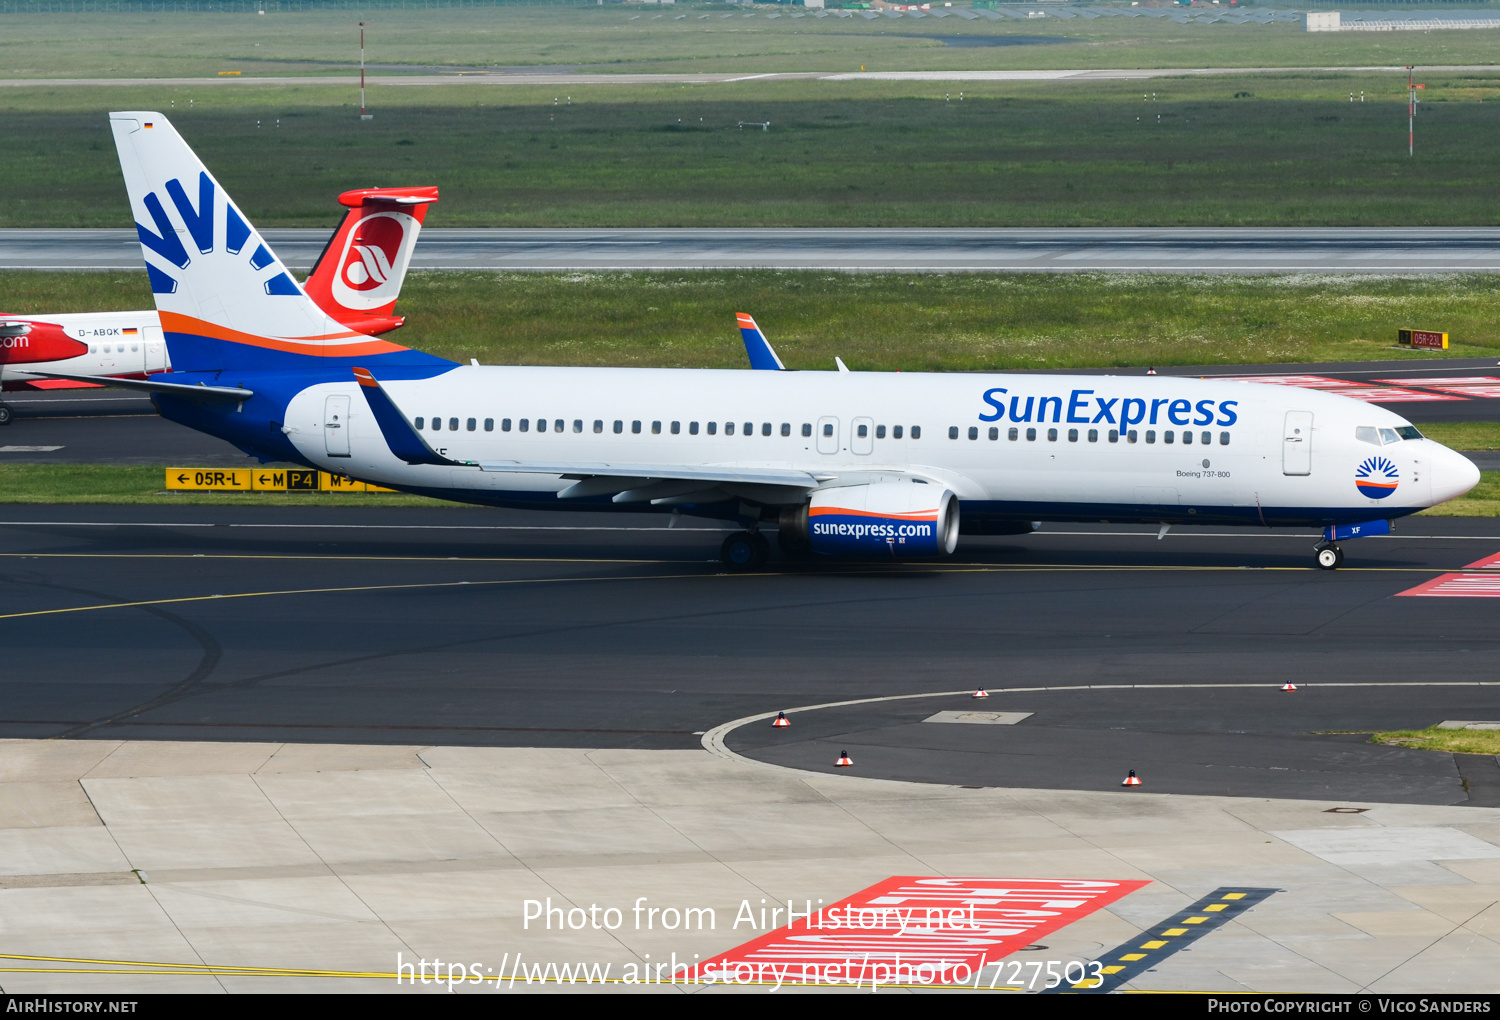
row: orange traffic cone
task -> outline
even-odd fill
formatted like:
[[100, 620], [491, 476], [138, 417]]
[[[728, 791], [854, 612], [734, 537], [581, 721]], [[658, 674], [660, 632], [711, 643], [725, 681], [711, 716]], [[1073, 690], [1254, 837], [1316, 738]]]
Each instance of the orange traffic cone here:
[[773, 728], [784, 728], [790, 726], [790, 722], [786, 717], [784, 712], [779, 712], [772, 724]]
[[989, 698], [987, 691], [983, 687], [979, 687], [972, 695], [972, 698], [979, 699]]
[[835, 763], [836, 767], [851, 767], [853, 764], [846, 751], [841, 751], [840, 757], [838, 759]]
[[1292, 682], [1288, 681], [1279, 689], [1284, 692], [1297, 692], [1297, 687]]
[[1141, 781], [1137, 776], [1135, 770], [1132, 769], [1125, 780], [1123, 781], [1122, 786], [1131, 787], [1142, 785]]

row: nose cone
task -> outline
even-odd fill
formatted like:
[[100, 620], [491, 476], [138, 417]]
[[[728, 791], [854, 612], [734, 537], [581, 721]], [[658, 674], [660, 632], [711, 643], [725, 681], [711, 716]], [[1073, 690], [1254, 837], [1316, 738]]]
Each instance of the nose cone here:
[[1431, 459], [1432, 504], [1435, 505], [1461, 496], [1473, 489], [1479, 482], [1481, 477], [1479, 469], [1474, 463], [1462, 454], [1437, 444], [1433, 444], [1436, 448]]

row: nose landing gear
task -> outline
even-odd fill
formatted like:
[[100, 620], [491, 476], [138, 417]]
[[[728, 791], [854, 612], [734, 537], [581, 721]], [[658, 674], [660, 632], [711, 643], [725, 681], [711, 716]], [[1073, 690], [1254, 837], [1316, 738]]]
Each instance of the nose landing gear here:
[[1338, 545], [1329, 543], [1320, 543], [1315, 549], [1315, 562], [1318, 567], [1325, 570], [1333, 570], [1342, 565], [1344, 558], [1344, 553]]

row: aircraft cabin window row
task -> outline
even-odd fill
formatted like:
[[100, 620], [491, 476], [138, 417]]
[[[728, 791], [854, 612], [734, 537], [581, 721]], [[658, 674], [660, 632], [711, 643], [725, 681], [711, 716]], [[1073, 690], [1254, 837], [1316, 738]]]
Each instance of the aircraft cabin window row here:
[[[1100, 431], [1096, 429], [1068, 429], [1065, 436], [1068, 442], [1079, 442], [1081, 434], [1090, 444], [1100, 441]], [[1213, 445], [1213, 432], [1206, 430], [1200, 432], [1195, 440], [1193, 431], [1183, 430], [1181, 442], [1185, 445], [1192, 445], [1195, 441], [1203, 445]], [[1122, 433], [1116, 429], [1109, 429], [1105, 437], [1109, 443], [1118, 443]], [[1013, 442], [1021, 439], [1021, 429], [1011, 426], [1007, 432], [1007, 438]], [[1031, 427], [1025, 429], [1025, 439], [1030, 442], [1038, 441], [1038, 429]], [[1162, 442], [1166, 444], [1176, 443], [1175, 431], [1167, 430], [1162, 433]], [[1134, 444], [1139, 440], [1138, 430], [1128, 430], [1124, 435], [1127, 443]], [[1055, 442], [1059, 440], [1059, 429], [1050, 428], [1046, 430], [1046, 441]], [[1145, 441], [1148, 445], [1157, 442], [1157, 430], [1145, 430]], [[999, 427], [990, 427], [987, 431], [989, 441], [997, 441], [1000, 437]], [[980, 428], [970, 426], [967, 431], [968, 440], [979, 440]], [[1218, 445], [1230, 445], [1230, 432], [1219, 432]], [[949, 439], [959, 439], [960, 428], [952, 425], [949, 429]]]
[[[753, 436], [758, 428], [754, 422], [731, 422], [723, 422], [723, 435], [730, 436], [738, 434]], [[777, 433], [782, 437], [791, 437], [792, 423], [784, 422], [777, 426], [769, 421], [759, 424], [759, 434], [767, 438]], [[413, 427], [419, 431], [428, 429], [442, 432], [445, 428], [444, 419], [436, 415], [430, 419], [420, 416], [413, 419]], [[531, 420], [503, 418], [500, 422], [500, 432], [511, 432], [513, 428], [522, 433], [530, 432]], [[459, 418], [447, 418], [447, 431], [478, 431], [478, 419], [467, 417], [461, 427]], [[560, 433], [568, 430], [568, 423], [561, 418], [551, 422], [551, 430]], [[902, 425], [890, 426], [890, 434], [893, 439], [902, 439], [907, 431]], [[683, 425], [679, 420], [665, 424], [671, 435], [681, 435]], [[719, 423], [710, 421], [704, 424], [704, 430], [709, 436], [718, 435]], [[869, 438], [871, 425], [858, 424], [855, 429], [859, 438]], [[550, 422], [542, 417], [535, 420], [536, 432], [548, 432]], [[571, 423], [572, 433], [584, 433], [585, 420], [574, 419]], [[592, 423], [592, 433], [600, 434], [605, 431], [605, 420], [595, 419]], [[629, 422], [631, 434], [641, 434], [644, 428], [641, 419]], [[611, 431], [615, 434], [624, 434], [625, 420], [613, 420]], [[813, 424], [804, 422], [800, 428], [801, 437], [808, 438], [813, 435]], [[655, 435], [662, 434], [664, 423], [658, 420], [650, 422], [650, 432]], [[700, 422], [687, 422], [687, 434], [700, 435]], [[886, 439], [887, 425], [874, 426], [874, 438]], [[483, 421], [483, 431], [495, 431], [495, 419], [486, 417]], [[913, 425], [909, 430], [911, 439], [920, 439], [922, 427]], [[834, 424], [824, 423], [823, 434], [830, 437], [834, 436]]]

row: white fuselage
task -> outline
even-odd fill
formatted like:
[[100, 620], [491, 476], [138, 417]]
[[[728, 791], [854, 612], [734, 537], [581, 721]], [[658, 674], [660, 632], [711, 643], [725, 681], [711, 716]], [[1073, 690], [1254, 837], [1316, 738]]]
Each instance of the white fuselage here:
[[[919, 477], [952, 489], [968, 513], [1067, 519], [1229, 520], [1254, 525], [1397, 517], [1460, 495], [1478, 482], [1478, 472], [1466, 458], [1430, 440], [1398, 437], [1410, 424], [1388, 410], [1326, 393], [1280, 386], [1162, 377], [798, 372], [464, 366], [429, 379], [384, 383], [392, 400], [433, 449], [454, 461], [731, 466], [803, 469], [825, 486], [850, 485], [885, 476]], [[290, 400], [285, 423], [290, 439], [308, 460], [327, 470], [388, 486], [483, 502], [535, 505], [571, 486], [559, 473], [520, 473], [406, 463], [392, 454], [355, 381], [312, 385]], [[347, 431], [335, 439], [326, 427], [331, 408], [346, 407]], [[1374, 469], [1383, 488], [1355, 485]]]
[[0, 381], [7, 383], [36, 381], [45, 378], [35, 373], [55, 373], [79, 376], [117, 377], [142, 377], [148, 374], [169, 370], [171, 366], [157, 312], [153, 310], [98, 313], [80, 313], [16, 316], [11, 319], [52, 323], [61, 326], [69, 337], [87, 345], [88, 352], [73, 358], [52, 361], [0, 366]]

